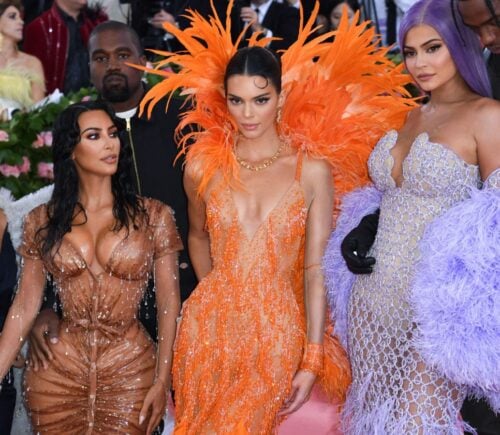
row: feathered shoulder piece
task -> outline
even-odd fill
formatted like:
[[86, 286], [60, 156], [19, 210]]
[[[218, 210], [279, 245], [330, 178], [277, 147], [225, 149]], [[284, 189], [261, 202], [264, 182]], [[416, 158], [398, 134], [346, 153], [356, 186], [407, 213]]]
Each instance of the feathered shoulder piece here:
[[[298, 39], [290, 48], [282, 53], [282, 65], [284, 102], [278, 128], [284, 140], [311, 157], [327, 159], [334, 169], [336, 197], [368, 182], [367, 158], [374, 145], [384, 132], [401, 126], [407, 113], [415, 106], [404, 87], [410, 79], [386, 57], [387, 49], [380, 49], [374, 31], [367, 23], [349, 24], [347, 16], [343, 16], [338, 30], [311, 39], [319, 7], [317, 3], [307, 24], [302, 21]], [[234, 55], [246, 29], [235, 43], [231, 42], [230, 14], [233, 3], [229, 0], [226, 24], [222, 24], [212, 4], [214, 15], [207, 20], [193, 10], [186, 13], [192, 25], [183, 31], [167, 23], [164, 28], [178, 38], [186, 50], [179, 53], [157, 51], [164, 59], [151, 72], [163, 75], [164, 79], [147, 93], [140, 108], [151, 113], [153, 105], [180, 87], [189, 100], [178, 128], [180, 152], [186, 154], [186, 160], [200, 175], [198, 191], [202, 194], [215, 173], [220, 173], [228, 184], [235, 186], [239, 185], [238, 168], [233, 151], [237, 127], [228, 112], [223, 90], [224, 72], [230, 58]], [[253, 34], [248, 42], [249, 46], [266, 46], [271, 40]], [[160, 69], [167, 63], [177, 64], [181, 70], [177, 73], [164, 72]], [[186, 133], [186, 126], [198, 126]]]

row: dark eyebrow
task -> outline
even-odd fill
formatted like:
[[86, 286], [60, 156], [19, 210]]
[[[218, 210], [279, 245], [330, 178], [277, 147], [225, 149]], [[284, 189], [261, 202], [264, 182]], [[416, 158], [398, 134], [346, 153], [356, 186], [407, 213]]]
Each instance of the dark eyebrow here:
[[91, 54], [92, 56], [96, 54], [106, 54], [106, 51], [102, 49], [95, 49]]
[[262, 94], [255, 97], [253, 98], [256, 99], [264, 97], [270, 96], [270, 93], [268, 92], [263, 94]]
[[[442, 39], [438, 38], [434, 38], [427, 41], [420, 45], [423, 47], [429, 45], [433, 43], [439, 42], [443, 42]], [[414, 49], [414, 47], [408, 45], [404, 45], [404, 47], [402, 48]]]
[[[253, 97], [253, 99], [256, 99], [268, 96], [271, 94], [268, 92], [266, 93], [264, 93], [257, 96]], [[242, 98], [238, 96], [230, 93], [228, 93], [228, 96], [232, 97], [239, 98], [241, 99]]]
[[102, 129], [97, 127], [89, 127], [87, 128], [80, 133], [83, 134], [88, 131], [90, 130], [97, 131], [102, 131]]
[[126, 46], [122, 46], [116, 48], [111, 51], [109, 51], [99, 48], [92, 51], [91, 55], [93, 56], [96, 54], [108, 54], [114, 52], [127, 52], [131, 53], [132, 52], [131, 48], [130, 48]]

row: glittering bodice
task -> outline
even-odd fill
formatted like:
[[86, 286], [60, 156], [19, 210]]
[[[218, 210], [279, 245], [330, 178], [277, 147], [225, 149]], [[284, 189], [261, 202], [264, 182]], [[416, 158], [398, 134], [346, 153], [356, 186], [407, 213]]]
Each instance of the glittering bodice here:
[[[138, 229], [131, 229], [129, 233], [114, 246], [102, 272], [98, 274], [92, 272], [86, 263], [79, 248], [75, 246], [64, 236], [58, 251], [52, 260], [44, 262], [45, 268], [53, 277], [60, 298], [64, 318], [69, 324], [86, 328], [96, 328], [106, 334], [116, 335], [126, 330], [136, 319], [137, 310], [149, 277], [152, 272], [154, 259], [168, 252], [171, 248], [178, 249], [180, 244], [170, 209], [157, 201], [145, 199], [145, 205], [149, 215], [149, 224], [140, 225]], [[41, 206], [28, 217], [25, 232], [30, 231], [30, 227], [34, 222], [37, 229], [45, 225], [46, 213], [46, 206]], [[35, 232], [25, 236], [22, 251], [32, 256], [39, 257], [39, 247], [33, 242], [29, 247], [27, 243], [36, 236]]]
[[[381, 212], [377, 237], [372, 252], [380, 268], [388, 268], [394, 272], [404, 281], [410, 276], [413, 264], [418, 258], [417, 244], [429, 222], [455, 204], [469, 196], [471, 187], [478, 187], [480, 183], [479, 167], [465, 163], [454, 151], [445, 146], [429, 141], [428, 133], [422, 133], [414, 140], [409, 153], [403, 163], [403, 182], [399, 188], [390, 174], [395, 163], [390, 151], [396, 143], [398, 135], [396, 131], [391, 131], [381, 139], [370, 156], [369, 167], [371, 178], [378, 189], [384, 192], [380, 208]], [[405, 269], [395, 272], [398, 265]]]
[[441, 144], [430, 142], [428, 133], [422, 133], [415, 138], [408, 155], [403, 163], [403, 176], [404, 180], [401, 187], [397, 187], [391, 173], [395, 162], [390, 152], [398, 140], [398, 132], [394, 130], [386, 134], [379, 142], [372, 153], [368, 162], [371, 178], [378, 189], [382, 191], [395, 190], [394, 194], [409, 195], [417, 197], [433, 198], [438, 201], [446, 201], [442, 206], [450, 205], [467, 197], [469, 188], [473, 186], [478, 186], [479, 180], [478, 167], [465, 162], [451, 149]]
[[[241, 225], [231, 191], [227, 186], [218, 188], [211, 194], [207, 203], [207, 228], [210, 233], [211, 247], [215, 273], [221, 270], [225, 271], [229, 268], [236, 276], [248, 278], [250, 270], [253, 274], [261, 274], [264, 270], [294, 283], [296, 263], [303, 260], [303, 248], [307, 210], [305, 206], [303, 194], [299, 181], [294, 180], [278, 202], [261, 223], [253, 235], [247, 235]], [[266, 252], [266, 257], [260, 254]], [[282, 248], [286, 246], [286, 253]]]
[[377, 259], [372, 274], [358, 276], [350, 297], [348, 315], [348, 344], [353, 376], [353, 381], [346, 406], [352, 426], [347, 433], [359, 435], [368, 433], [407, 434], [453, 434], [460, 433], [457, 417], [465, 393], [464, 389], [443, 378], [424, 362], [412, 345], [413, 332], [416, 326], [410, 301], [411, 283], [420, 254], [418, 244], [427, 226], [433, 219], [469, 196], [471, 187], [477, 187], [480, 183], [478, 167], [465, 162], [449, 148], [430, 141], [426, 132], [418, 135], [403, 163], [403, 182], [398, 188], [391, 174], [395, 163], [390, 151], [396, 143], [398, 134], [392, 130], [379, 141], [369, 159], [370, 175], [377, 188], [383, 192], [377, 236], [369, 254]]
[[176, 395], [176, 415], [179, 426], [191, 433], [241, 433], [264, 434], [272, 433], [276, 421], [276, 415], [286, 397], [301, 358], [305, 335], [305, 322], [303, 296], [304, 244], [307, 213], [302, 187], [297, 177], [252, 235], [247, 235], [240, 221], [230, 188], [221, 180], [215, 181], [206, 201], [207, 230], [210, 235], [210, 248], [213, 266], [211, 271], [199, 284], [183, 307], [183, 317], [176, 342], [173, 376]]

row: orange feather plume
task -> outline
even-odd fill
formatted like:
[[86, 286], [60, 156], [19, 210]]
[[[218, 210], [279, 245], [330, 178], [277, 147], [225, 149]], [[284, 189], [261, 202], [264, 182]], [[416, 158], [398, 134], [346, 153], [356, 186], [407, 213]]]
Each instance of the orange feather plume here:
[[[333, 168], [337, 205], [343, 194], [368, 182], [367, 159], [376, 141], [387, 131], [401, 126], [407, 113], [415, 104], [403, 86], [409, 82], [409, 78], [386, 57], [387, 49], [378, 48], [374, 30], [365, 23], [349, 25], [347, 16], [343, 16], [338, 30], [311, 39], [319, 6], [318, 2], [310, 18], [301, 28], [297, 41], [282, 54], [283, 84], [284, 101], [279, 129], [281, 135], [293, 146], [313, 157], [327, 159]], [[186, 13], [192, 25], [183, 31], [166, 22], [165, 29], [179, 39], [186, 51], [178, 53], [155, 51], [165, 58], [153, 69], [145, 70], [164, 76], [164, 80], [149, 90], [140, 106], [150, 114], [154, 105], [177, 89], [181, 89], [188, 101], [178, 128], [180, 153], [186, 155], [186, 160], [200, 168], [202, 175], [197, 189], [201, 195], [216, 172], [220, 172], [228, 184], [234, 187], [239, 186], [239, 170], [233, 151], [237, 128], [228, 111], [223, 92], [223, 78], [227, 63], [234, 54], [245, 33], [245, 29], [234, 44], [231, 39], [230, 13], [234, 0], [230, 0], [228, 7], [227, 20], [223, 26], [212, 5], [214, 16], [206, 19], [193, 10]], [[271, 38], [260, 38], [254, 33], [248, 42], [250, 46], [266, 46]], [[168, 62], [179, 66], [180, 71], [176, 73], [161, 71]], [[188, 126], [197, 126], [187, 133]], [[333, 42], [326, 42], [333, 37]]]

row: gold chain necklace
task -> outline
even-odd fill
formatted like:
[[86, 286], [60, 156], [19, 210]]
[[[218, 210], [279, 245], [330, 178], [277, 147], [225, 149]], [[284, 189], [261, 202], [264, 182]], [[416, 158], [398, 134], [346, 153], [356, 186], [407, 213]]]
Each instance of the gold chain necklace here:
[[238, 163], [244, 168], [252, 171], [257, 172], [267, 168], [275, 162], [283, 150], [285, 146], [285, 142], [280, 142], [280, 145], [274, 155], [258, 164], [252, 164], [242, 159], [235, 154], [235, 158]]

